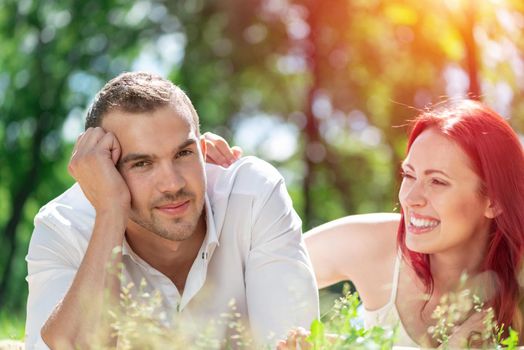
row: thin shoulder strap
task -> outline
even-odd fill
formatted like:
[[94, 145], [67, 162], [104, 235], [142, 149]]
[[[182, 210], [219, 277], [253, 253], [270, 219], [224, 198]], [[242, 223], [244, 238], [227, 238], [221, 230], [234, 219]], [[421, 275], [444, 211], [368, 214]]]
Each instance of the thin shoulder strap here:
[[400, 252], [399, 251], [396, 258], [394, 270], [392, 284], [392, 288], [389, 303], [394, 304], [396, 300], [396, 298], [398, 287], [400, 270], [401, 260]]

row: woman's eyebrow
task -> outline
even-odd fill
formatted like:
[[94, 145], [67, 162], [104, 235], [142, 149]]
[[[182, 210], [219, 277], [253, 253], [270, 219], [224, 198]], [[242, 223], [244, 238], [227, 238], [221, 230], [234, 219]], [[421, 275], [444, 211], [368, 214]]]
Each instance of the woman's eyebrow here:
[[[424, 171], [424, 175], [430, 175], [436, 173], [443, 175], [448, 178], [451, 178], [447, 173], [441, 170], [437, 169], [428, 169]], [[407, 168], [410, 170], [415, 171], [415, 169], [411, 164], [402, 162], [401, 167], [403, 168]]]

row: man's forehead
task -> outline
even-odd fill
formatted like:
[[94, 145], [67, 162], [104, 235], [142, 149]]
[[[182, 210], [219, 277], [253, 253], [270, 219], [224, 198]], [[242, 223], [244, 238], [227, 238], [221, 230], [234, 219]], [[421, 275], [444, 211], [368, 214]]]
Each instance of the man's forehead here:
[[173, 147], [184, 142], [189, 139], [196, 139], [198, 136], [190, 119], [182, 113], [180, 113], [171, 106], [166, 106], [153, 111], [134, 113], [116, 110], [108, 113], [104, 118], [102, 122], [102, 128], [106, 131], [115, 134], [124, 151], [156, 147]]
[[152, 110], [140, 111], [128, 111], [118, 108], [113, 109], [106, 113], [102, 119], [101, 126], [105, 131], [113, 131], [110, 129], [120, 129], [121, 126], [133, 126], [133, 124], [146, 124], [150, 123], [152, 124], [156, 123], [157, 116], [167, 117], [177, 119], [186, 123], [193, 128], [192, 115], [190, 110], [186, 107], [172, 104], [161, 106]]

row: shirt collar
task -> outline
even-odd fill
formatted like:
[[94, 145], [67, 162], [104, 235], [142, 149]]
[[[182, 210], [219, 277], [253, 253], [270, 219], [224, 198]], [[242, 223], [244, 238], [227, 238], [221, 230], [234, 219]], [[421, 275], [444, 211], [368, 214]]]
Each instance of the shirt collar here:
[[203, 247], [207, 250], [215, 248], [213, 247], [219, 245], [218, 237], [212, 208], [208, 195], [206, 193], [205, 198], [205, 208], [204, 208], [206, 215], [206, 235], [204, 239]]

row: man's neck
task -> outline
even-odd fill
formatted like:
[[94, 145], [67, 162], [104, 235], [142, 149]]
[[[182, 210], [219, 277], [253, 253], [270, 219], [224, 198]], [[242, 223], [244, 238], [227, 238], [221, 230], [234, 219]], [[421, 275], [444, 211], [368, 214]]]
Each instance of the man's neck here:
[[188, 239], [181, 241], [172, 241], [149, 232], [126, 230], [126, 236], [127, 242], [133, 251], [141, 258], [154, 268], [169, 278], [176, 286], [180, 293], [182, 293], [190, 269], [197, 256], [206, 235], [206, 224], [205, 217], [203, 214], [193, 234]]

